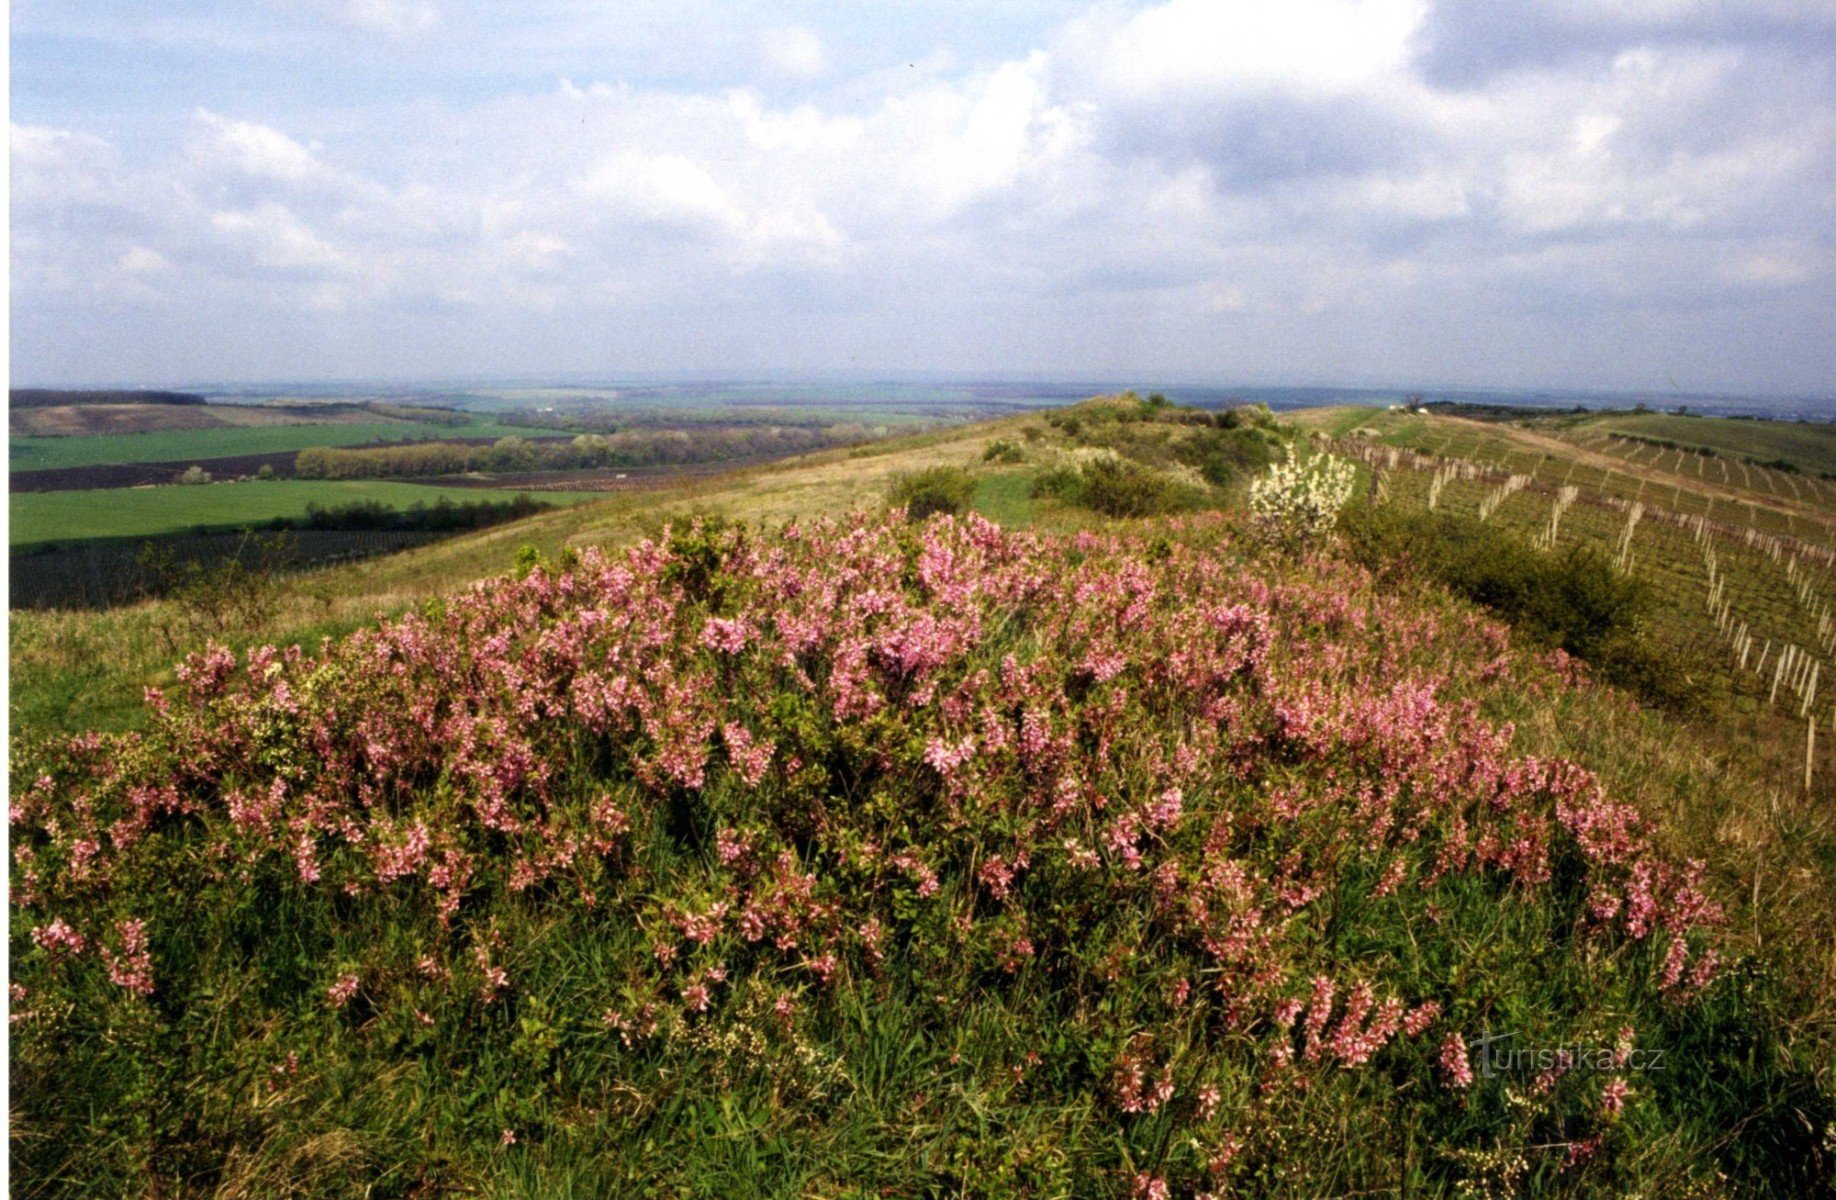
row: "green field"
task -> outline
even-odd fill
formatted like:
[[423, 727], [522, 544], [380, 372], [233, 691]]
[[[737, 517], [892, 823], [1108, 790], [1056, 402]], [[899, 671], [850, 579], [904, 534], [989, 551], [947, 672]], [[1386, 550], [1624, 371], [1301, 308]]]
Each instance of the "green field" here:
[[[15, 494], [10, 497], [10, 542], [12, 546], [103, 537], [147, 536], [188, 531], [198, 526], [217, 528], [262, 523], [277, 517], [302, 517], [311, 503], [329, 507], [373, 500], [403, 509], [417, 503], [431, 505], [444, 497], [457, 503], [509, 499], [511, 492], [489, 489], [438, 487], [404, 483], [364, 481], [265, 481], [259, 482], [121, 489], [105, 489]], [[597, 498], [594, 492], [532, 492], [528, 493], [550, 504], [576, 504]]]
[[59, 437], [10, 437], [9, 464], [16, 471], [112, 464], [171, 461], [198, 461], [210, 458], [295, 451], [317, 446], [354, 446], [374, 442], [541, 436], [549, 431], [503, 425], [489, 420], [468, 425], [450, 426], [418, 422], [331, 423], [295, 425], [230, 427], [200, 430], [167, 430], [146, 433]]

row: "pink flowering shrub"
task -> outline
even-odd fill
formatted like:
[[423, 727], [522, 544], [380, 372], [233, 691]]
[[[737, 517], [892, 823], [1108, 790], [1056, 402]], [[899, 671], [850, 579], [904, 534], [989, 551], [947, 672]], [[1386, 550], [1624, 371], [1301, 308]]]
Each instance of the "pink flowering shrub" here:
[[[1658, 856], [1643, 821], [1575, 763], [1520, 757], [1480, 702], [1515, 666], [1496, 627], [1386, 597], [1355, 566], [1259, 564], [1203, 519], [1156, 544], [1011, 534], [973, 518], [820, 522], [765, 538], [699, 527], [615, 556], [587, 550], [572, 570], [503, 580], [322, 646], [194, 655], [143, 735], [80, 738], [48, 754], [13, 805], [15, 983], [65, 997], [62, 1014], [15, 1024], [18, 1120], [57, 1128], [60, 1074], [105, 1051], [90, 1027], [138, 1005], [167, 1024], [138, 1050], [150, 1061], [188, 1063], [172, 1041], [214, 1021], [252, 1062], [299, 1055], [291, 1097], [344, 1062], [438, 1061], [428, 1080], [452, 1129], [494, 1152], [595, 1120], [653, 1121], [656, 1109], [628, 1099], [701, 1081], [829, 1107], [867, 1086], [848, 1075], [862, 1012], [882, 1003], [939, 1045], [937, 1067], [1011, 1105], [1070, 1103], [1157, 1154], [1150, 1164], [1082, 1162], [1111, 1194], [1186, 1195], [1294, 1152], [1298, 1115], [1337, 1089], [1456, 1115], [1480, 1091], [1463, 1047], [1503, 991], [1534, 997], [1533, 1016], [1550, 1036], [1610, 1038], [1627, 1010], [1688, 1007], [1715, 985], [1714, 906], [1697, 868]], [[1537, 1121], [1618, 1130], [1628, 1091], [1564, 1078], [1540, 1098]], [[948, 1029], [994, 1009], [1007, 1033], [948, 1063]], [[206, 1113], [221, 1156], [263, 1135]], [[179, 1124], [148, 1134], [151, 1158], [179, 1153]], [[1532, 662], [1513, 686], [1564, 687]], [[942, 1103], [914, 1073], [912, 1112]], [[494, 1080], [481, 1100], [457, 1087], [460, 1075]]]

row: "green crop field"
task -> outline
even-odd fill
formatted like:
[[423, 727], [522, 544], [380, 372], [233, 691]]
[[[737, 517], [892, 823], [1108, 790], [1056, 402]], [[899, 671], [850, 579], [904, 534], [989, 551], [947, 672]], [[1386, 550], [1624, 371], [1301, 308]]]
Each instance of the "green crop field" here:
[[298, 425], [230, 427], [200, 430], [171, 430], [132, 434], [56, 437], [10, 437], [9, 466], [15, 471], [130, 463], [199, 460], [221, 457], [294, 451], [321, 446], [352, 446], [375, 442], [542, 436], [546, 431], [481, 421], [469, 425], [449, 426], [418, 422], [331, 423]]
[[[188, 531], [197, 527], [231, 527], [305, 515], [309, 503], [330, 507], [371, 500], [403, 509], [417, 503], [432, 505], [443, 497], [456, 503], [507, 499], [510, 492], [472, 488], [446, 488], [404, 483], [364, 481], [266, 481], [201, 485], [13, 494], [10, 498], [12, 546], [108, 537], [147, 536]], [[537, 498], [551, 504], [576, 504], [596, 498], [593, 492], [530, 492]]]

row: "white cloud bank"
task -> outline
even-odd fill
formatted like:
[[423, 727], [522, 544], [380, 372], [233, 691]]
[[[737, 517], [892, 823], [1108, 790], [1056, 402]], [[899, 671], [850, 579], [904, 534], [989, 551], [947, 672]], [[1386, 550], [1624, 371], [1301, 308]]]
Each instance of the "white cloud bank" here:
[[[1033, 54], [973, 70], [896, 70], [792, 101], [740, 86], [708, 93], [577, 82], [455, 107], [403, 106], [355, 133], [343, 122], [281, 130], [249, 117], [195, 110], [177, 155], [140, 155], [78, 130], [14, 128], [15, 372], [44, 379], [568, 370], [891, 369], [1580, 384], [1828, 392], [1836, 354], [1816, 330], [1836, 325], [1836, 92], [1817, 41], [1833, 28], [1789, 10], [1793, 33], [1702, 27], [1714, 7], [1688, 3], [1519, 5], [1573, 33], [1574, 51], [1515, 61], [1473, 31], [1471, 13], [1412, 0], [1301, 0], [1285, 5], [1174, 0], [1148, 9], [1078, 16]], [[809, 29], [777, 29], [760, 42], [764, 71], [809, 80], [831, 69], [822, 39]], [[428, 4], [357, 0], [325, 10], [388, 34], [429, 34], [441, 15]]]

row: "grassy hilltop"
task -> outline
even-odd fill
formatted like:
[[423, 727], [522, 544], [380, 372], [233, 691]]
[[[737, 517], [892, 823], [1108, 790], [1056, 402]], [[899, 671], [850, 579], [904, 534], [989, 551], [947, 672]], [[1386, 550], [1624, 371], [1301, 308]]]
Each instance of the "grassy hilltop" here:
[[[1205, 414], [1127, 396], [621, 494], [407, 552], [287, 579], [252, 619], [206, 628], [181, 597], [95, 613], [14, 613], [12, 1176], [19, 1195], [1691, 1195], [1812, 1194], [1832, 1181], [1832, 950], [1836, 849], [1827, 748], [1801, 740], [1832, 712], [1813, 690], [1828, 639], [1836, 493], [1825, 430], [1632, 417], [1492, 420], [1371, 410]], [[1248, 484], [1292, 448], [1358, 463], [1355, 499], [1327, 543], [1279, 545], [1245, 510]]]

